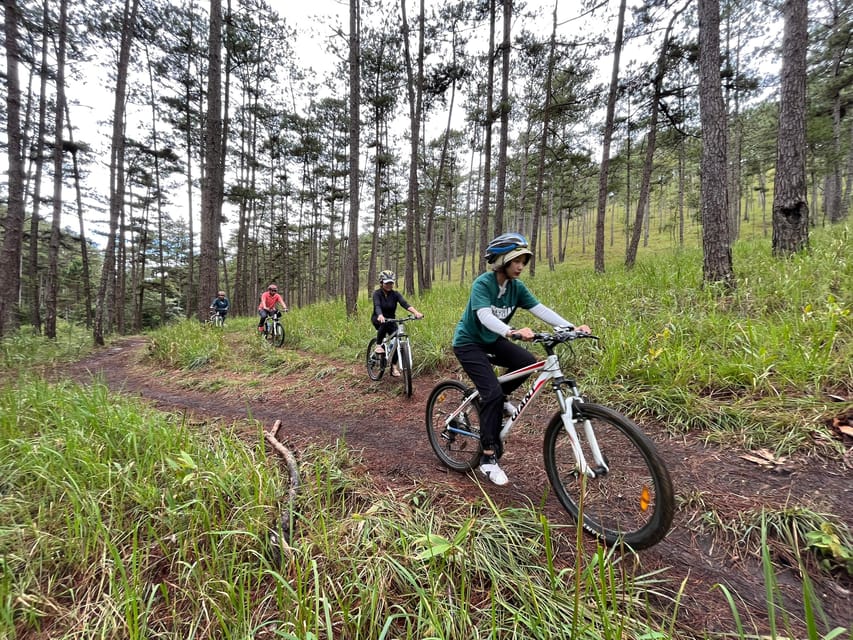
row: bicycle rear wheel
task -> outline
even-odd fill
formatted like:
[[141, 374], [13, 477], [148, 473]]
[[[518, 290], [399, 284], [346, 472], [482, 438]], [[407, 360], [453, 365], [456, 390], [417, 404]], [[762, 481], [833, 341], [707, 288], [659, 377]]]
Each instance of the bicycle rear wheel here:
[[273, 323], [272, 328], [273, 333], [272, 338], [273, 345], [280, 348], [283, 344], [285, 339], [285, 335], [283, 325], [277, 321]]
[[659, 542], [669, 530], [674, 514], [674, 491], [669, 473], [652, 443], [630, 419], [608, 408], [595, 404], [575, 402], [573, 410], [579, 436], [588, 464], [593, 460], [582, 427], [584, 419], [591, 421], [600, 450], [610, 470], [592, 478], [580, 474], [569, 437], [564, 428], [561, 415], [555, 414], [548, 426], [544, 444], [544, 461], [549, 480], [561, 504], [576, 520], [580, 520], [585, 530], [609, 544], [622, 543], [634, 549], [647, 548]]
[[455, 412], [472, 390], [458, 381], [446, 380], [435, 386], [429, 397], [426, 407], [426, 425], [429, 442], [434, 451], [443, 464], [456, 471], [467, 472], [479, 464], [481, 454], [480, 437], [480, 407], [478, 398], [472, 401], [464, 412], [454, 418], [450, 426], [445, 424], [447, 417]]
[[399, 348], [399, 356], [401, 364], [400, 366], [405, 396], [410, 398], [413, 392], [412, 377], [411, 361], [409, 345], [401, 342]]
[[384, 354], [379, 354], [375, 353], [377, 342], [376, 338], [372, 338], [369, 343], [366, 354], [366, 366], [368, 375], [371, 380], [377, 381], [381, 379], [385, 368], [385, 358]]

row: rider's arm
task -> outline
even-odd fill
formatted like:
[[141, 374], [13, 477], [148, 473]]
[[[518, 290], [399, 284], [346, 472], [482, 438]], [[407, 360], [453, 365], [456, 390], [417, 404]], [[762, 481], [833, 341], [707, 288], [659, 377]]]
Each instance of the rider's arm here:
[[476, 311], [477, 318], [479, 319], [483, 326], [495, 333], [504, 337], [509, 337], [513, 330], [510, 326], [503, 322], [493, 314], [490, 307], [482, 307]]
[[385, 318], [384, 313], [382, 307], [382, 292], [377, 288], [374, 292], [372, 297], [374, 309], [374, 313], [379, 323], [385, 323]]
[[551, 309], [543, 304], [540, 303], [529, 309], [530, 313], [539, 319], [553, 327], [565, 327], [574, 328], [574, 324], [568, 321]]

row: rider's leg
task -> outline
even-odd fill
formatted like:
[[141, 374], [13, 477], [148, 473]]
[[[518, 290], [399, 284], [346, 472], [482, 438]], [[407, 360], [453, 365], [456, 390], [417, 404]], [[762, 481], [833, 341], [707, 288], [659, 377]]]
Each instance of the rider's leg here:
[[[516, 343], [504, 338], [500, 338], [489, 347], [493, 356], [491, 361], [495, 366], [504, 367], [509, 371], [515, 370], [535, 363], [539, 360], [533, 353]], [[508, 396], [525, 382], [529, 376], [524, 376], [511, 381], [507, 382], [502, 385], [504, 395]]]
[[496, 447], [500, 447], [499, 436], [501, 425], [504, 391], [499, 384], [492, 365], [484, 348], [479, 345], [466, 345], [452, 348], [462, 367], [480, 393], [480, 418], [481, 442], [484, 453], [496, 453]]
[[377, 340], [376, 353], [384, 353], [385, 351], [383, 343], [387, 335], [389, 335], [395, 328], [392, 323], [379, 323], [378, 321], [373, 324], [377, 327]]

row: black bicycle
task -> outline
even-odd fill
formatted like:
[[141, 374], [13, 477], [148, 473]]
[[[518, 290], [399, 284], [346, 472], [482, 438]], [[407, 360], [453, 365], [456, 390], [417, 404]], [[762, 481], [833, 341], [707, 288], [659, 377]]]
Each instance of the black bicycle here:
[[[554, 349], [556, 345], [583, 338], [598, 338], [572, 329], [550, 333], [536, 333], [533, 342], [543, 345], [547, 359], [501, 375], [498, 380], [502, 382], [539, 372], [513, 415], [507, 418], [499, 435], [502, 443], [520, 415], [544, 387], [550, 388], [556, 396], [559, 407], [546, 428], [544, 438], [544, 465], [550, 483], [560, 503], [585, 530], [610, 544], [622, 543], [634, 549], [648, 548], [664, 538], [671, 525], [675, 509], [673, 484], [664, 462], [651, 441], [633, 421], [610, 408], [587, 402], [582, 398], [575, 381], [564, 376]], [[452, 470], [469, 472], [478, 465], [482, 450], [480, 440], [480, 403], [478, 390], [455, 380], [445, 380], [435, 386], [426, 404], [426, 425], [429, 442], [439, 459]]]
[[413, 392], [412, 379], [412, 353], [410, 340], [405, 328], [405, 322], [419, 319], [414, 316], [410, 315], [400, 319], [387, 319], [386, 322], [395, 324], [395, 329], [386, 336], [383, 342], [384, 353], [376, 353], [377, 341], [375, 337], [369, 341], [366, 353], [366, 366], [369, 379], [376, 381], [380, 380], [389, 364], [397, 367], [402, 378], [405, 395], [410, 398]]

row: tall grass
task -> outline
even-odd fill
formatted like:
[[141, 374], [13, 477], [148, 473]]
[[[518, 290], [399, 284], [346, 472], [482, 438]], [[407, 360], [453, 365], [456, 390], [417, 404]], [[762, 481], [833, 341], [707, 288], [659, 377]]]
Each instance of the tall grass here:
[[[733, 248], [738, 287], [730, 292], [702, 286], [702, 254], [698, 248], [642, 256], [631, 271], [617, 263], [600, 275], [587, 266], [564, 265], [550, 272], [541, 264], [534, 279], [524, 279], [537, 297], [575, 323], [586, 322], [602, 340], [597, 348], [586, 343], [562, 354], [567, 371], [576, 375], [589, 397], [617, 407], [638, 420], [658, 422], [673, 432], [693, 431], [712, 441], [723, 441], [747, 447], [772, 447], [784, 455], [814, 444], [813, 432], [824, 433], [833, 412], [843, 411], [853, 393], [853, 261], [849, 228], [814, 231], [809, 250], [787, 259], [773, 259], [766, 238], [740, 242]], [[370, 323], [370, 295], [362, 293], [357, 317], [347, 317], [341, 302], [324, 303], [293, 311], [284, 317], [288, 346], [360, 363], [374, 330]], [[416, 374], [456, 365], [450, 346], [454, 329], [467, 300], [468, 285], [440, 282], [422, 296], [406, 295], [426, 316], [423, 321], [409, 324]], [[253, 350], [237, 364], [234, 354], [214, 350], [213, 345], [185, 349], [180, 366], [190, 367], [204, 358], [225, 358], [229, 365], [249, 369], [256, 360], [277, 367], [286, 364], [286, 356], [260, 351], [247, 323], [244, 337]], [[180, 342], [155, 333], [163, 361], [172, 364], [167, 346]], [[522, 310], [512, 321], [518, 326], [544, 327]], [[819, 438], [828, 455], [833, 453], [833, 437]]]
[[31, 326], [22, 327], [13, 333], [4, 336], [0, 341], [0, 371], [7, 375], [28, 372], [32, 368], [38, 369], [44, 366], [64, 362], [76, 361], [92, 350], [92, 336], [84, 327], [59, 320], [57, 324], [57, 338], [51, 341], [40, 334], [34, 333]]
[[159, 414], [114, 396], [99, 383], [88, 387], [31, 380], [0, 390], [0, 637], [243, 638], [448, 638], [470, 637], [561, 638], [572, 627], [576, 638], [606, 639], [667, 637], [655, 631], [667, 622], [648, 610], [647, 598], [664, 590], [660, 575], [634, 577], [620, 568], [621, 560], [600, 550], [588, 561], [574, 563], [565, 533], [527, 509], [498, 510], [487, 500], [478, 504], [448, 501], [446, 495], [418, 490], [406, 495], [378, 495], [345, 446], [303, 451], [301, 463], [304, 490], [295, 503], [295, 534], [288, 544], [274, 542], [287, 483], [263, 449], [263, 438], [248, 446], [226, 432], [190, 430], [179, 417]]

